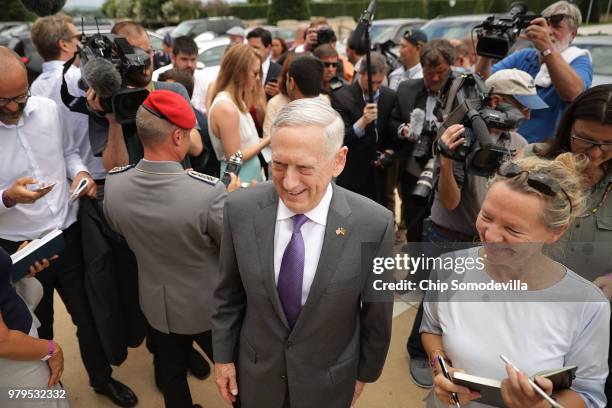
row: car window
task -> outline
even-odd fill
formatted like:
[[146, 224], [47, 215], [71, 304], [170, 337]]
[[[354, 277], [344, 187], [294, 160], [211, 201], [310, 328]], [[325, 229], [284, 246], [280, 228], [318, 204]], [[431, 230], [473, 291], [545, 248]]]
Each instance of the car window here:
[[584, 49], [588, 49], [591, 53], [593, 65], [593, 70], [594, 74], [599, 75], [612, 75], [612, 45], [596, 44], [580, 44], [577, 46]]
[[163, 48], [162, 43], [162, 39], [159, 38], [159, 37], [152, 35], [150, 35], [149, 38], [150, 38], [151, 48], [154, 50], [162, 50]]
[[192, 29], [193, 24], [184, 22], [182, 23], [181, 23], [174, 29], [173, 33], [173, 37], [184, 36], [189, 34], [191, 29]]
[[420, 28], [427, 34], [428, 41], [429, 40], [440, 38], [453, 39], [462, 39], [470, 36], [474, 26], [480, 24], [480, 21], [476, 22], [462, 21], [447, 21], [432, 22]]
[[392, 31], [393, 30], [393, 26], [380, 24], [378, 25], [372, 25], [370, 31], [370, 37], [373, 41], [374, 42], [379, 42], [374, 40], [376, 39], [383, 38], [383, 34], [383, 33], [387, 33], [387, 34], [384, 38], [387, 39], [389, 35], [388, 33]]
[[204, 51], [198, 55], [198, 61], [203, 63], [207, 67], [216, 66], [220, 65], [220, 63], [227, 45], [216, 46], [211, 48]]

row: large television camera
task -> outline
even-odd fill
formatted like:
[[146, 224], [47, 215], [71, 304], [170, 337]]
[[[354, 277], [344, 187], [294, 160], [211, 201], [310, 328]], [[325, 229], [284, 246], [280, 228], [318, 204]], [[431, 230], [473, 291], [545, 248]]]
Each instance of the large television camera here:
[[[144, 73], [151, 63], [149, 56], [145, 51], [132, 47], [124, 36], [104, 33], [97, 33], [90, 36], [83, 36], [78, 53], [80, 58], [81, 78], [79, 82], [79, 88], [86, 92], [91, 87], [100, 98], [100, 103], [103, 109], [103, 113], [114, 113], [116, 121], [122, 124], [133, 123], [138, 109], [146, 98], [149, 92], [144, 87]], [[65, 79], [63, 77], [62, 90], [62, 98], [64, 102], [71, 110], [86, 114], [90, 113], [83, 97], [74, 97], [69, 95]], [[65, 63], [64, 74], [65, 74], [75, 58]]]
[[466, 163], [467, 171], [478, 176], [490, 177], [506, 158], [511, 156], [513, 152], [504, 147], [497, 144], [490, 134], [489, 127], [506, 131], [518, 128], [524, 119], [522, 113], [512, 105], [506, 104], [499, 104], [496, 108], [488, 107], [491, 92], [485, 85], [483, 80], [478, 74], [468, 73], [452, 73], [441, 92], [441, 96], [444, 106], [444, 121], [438, 133], [439, 136], [449, 127], [454, 124], [461, 124], [465, 126], [464, 133], [465, 143], [452, 151], [438, 138], [436, 147], [441, 154], [453, 160]]
[[522, 2], [515, 2], [511, 4], [509, 12], [505, 15], [499, 16], [490, 16], [475, 28], [478, 40], [476, 54], [486, 57], [497, 59], [501, 59], [505, 57], [519, 35], [522, 29], [528, 27], [531, 21], [540, 16], [533, 13], [527, 13], [527, 5]]

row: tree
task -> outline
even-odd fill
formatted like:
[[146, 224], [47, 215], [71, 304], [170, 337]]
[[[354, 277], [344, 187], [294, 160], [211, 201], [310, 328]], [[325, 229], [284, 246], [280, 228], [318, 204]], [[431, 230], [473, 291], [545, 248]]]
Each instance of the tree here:
[[2, 11], [0, 14], [0, 21], [29, 21], [34, 20], [36, 16], [32, 13], [26, 10], [19, 0], [2, 0]]
[[309, 0], [272, 0], [271, 4], [268, 11], [268, 24], [276, 24], [277, 20], [288, 19], [306, 20], [310, 19]]

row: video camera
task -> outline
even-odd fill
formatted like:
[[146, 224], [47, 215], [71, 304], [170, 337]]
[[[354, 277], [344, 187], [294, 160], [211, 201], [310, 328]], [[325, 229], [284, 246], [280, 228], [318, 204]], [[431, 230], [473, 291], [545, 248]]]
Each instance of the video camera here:
[[483, 80], [478, 74], [468, 73], [452, 73], [441, 92], [442, 101], [445, 107], [444, 112], [445, 119], [438, 133], [440, 135], [449, 127], [454, 124], [461, 124], [465, 126], [464, 133], [465, 143], [454, 150], [450, 150], [441, 140], [437, 140], [437, 148], [441, 154], [455, 161], [465, 162], [467, 171], [479, 176], [488, 177], [492, 175], [500, 165], [512, 152], [504, 147], [497, 144], [490, 135], [489, 128], [494, 128], [507, 131], [519, 127], [524, 118], [521, 112], [512, 105], [500, 105], [496, 108], [489, 108], [490, 92], [485, 85]]
[[[100, 102], [104, 113], [114, 113], [116, 121], [122, 124], [133, 123], [138, 109], [146, 98], [149, 92], [142, 87], [142, 79], [145, 69], [150, 65], [150, 59], [147, 53], [131, 46], [125, 37], [117, 35], [98, 32], [90, 36], [83, 36], [77, 53], [80, 58], [81, 76], [79, 83], [79, 88], [86, 92], [91, 87], [100, 98]], [[86, 114], [91, 113], [87, 107], [85, 97], [76, 98], [70, 95], [63, 77], [62, 90], [62, 98], [67, 107], [71, 110]], [[65, 74], [75, 58], [65, 63], [64, 74]]]
[[515, 42], [521, 30], [529, 26], [531, 21], [540, 16], [533, 13], [527, 13], [527, 5], [522, 2], [515, 2], [511, 4], [509, 12], [505, 15], [499, 16], [490, 16], [475, 28], [478, 40], [476, 52], [482, 56], [497, 59], [503, 59]]

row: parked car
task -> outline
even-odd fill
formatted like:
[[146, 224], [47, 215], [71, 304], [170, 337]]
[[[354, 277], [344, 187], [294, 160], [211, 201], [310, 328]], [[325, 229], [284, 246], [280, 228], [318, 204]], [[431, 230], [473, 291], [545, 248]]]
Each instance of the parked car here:
[[203, 67], [207, 67], [220, 66], [221, 60], [226, 49], [230, 42], [228, 37], [222, 36], [209, 41], [197, 42], [199, 54], [198, 57], [198, 63], [203, 64]]
[[490, 14], [482, 14], [480, 15], [470, 15], [443, 17], [438, 17], [431, 20], [422, 26], [421, 29], [426, 33], [429, 40], [441, 38], [448, 39], [463, 39], [471, 36], [474, 27], [484, 21]]
[[[295, 30], [290, 28], [265, 25], [260, 27], [270, 31], [272, 38], [277, 38], [279, 37], [283, 39], [289, 49], [295, 40]], [[245, 31], [245, 36], [249, 32], [256, 27], [251, 27]]]
[[19, 55], [26, 66], [28, 75], [28, 80], [30, 84], [35, 80], [42, 71], [42, 65], [43, 61], [34, 46], [30, 37], [31, 23], [23, 23], [3, 31], [0, 35], [0, 46], [4, 46], [14, 51]]
[[389, 40], [392, 40], [395, 44], [399, 44], [402, 37], [406, 30], [413, 30], [419, 28], [425, 24], [427, 20], [416, 18], [399, 18], [395, 19], [387, 19], [375, 20], [372, 24], [370, 33], [371, 43], [384, 43]]
[[187, 36], [194, 38], [200, 34], [209, 31], [214, 33], [217, 35], [224, 35], [226, 31], [235, 26], [246, 27], [242, 20], [236, 17], [233, 17], [213, 17], [195, 20], [186, 20], [179, 24], [172, 32], [172, 37]]
[[612, 35], [598, 35], [594, 36], [579, 36], [575, 38], [572, 44], [580, 48], [588, 49], [591, 53], [593, 64], [593, 77], [592, 86], [612, 83]]
[[162, 27], [156, 30], [155, 31], [155, 32], [163, 37], [166, 33], [170, 32], [170, 33], [178, 26], [165, 26], [167, 27]]

